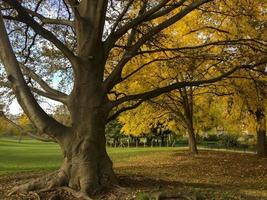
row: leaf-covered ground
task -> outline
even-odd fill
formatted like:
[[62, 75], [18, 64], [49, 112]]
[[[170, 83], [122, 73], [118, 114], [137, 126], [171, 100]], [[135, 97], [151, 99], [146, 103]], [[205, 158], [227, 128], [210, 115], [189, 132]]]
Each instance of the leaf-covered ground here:
[[[221, 200], [241, 199], [262, 200], [267, 199], [267, 159], [262, 159], [258, 158], [253, 154], [247, 154], [226, 152], [210, 151], [200, 151], [200, 155], [192, 156], [185, 151], [178, 150], [152, 151], [137, 153], [133, 156], [129, 156], [129, 159], [118, 160], [114, 165], [122, 188], [115, 188], [107, 190], [102, 194], [98, 194], [95, 199], [115, 200], [119, 199], [123, 200], [130, 199], [170, 199], [208, 199]], [[17, 184], [39, 176], [48, 172], [33, 172], [29, 173], [19, 173], [11, 175], [4, 175], [0, 177], [0, 199], [15, 200], [38, 199], [63, 200], [74, 200], [74, 198], [65, 191], [61, 189], [55, 191], [31, 193], [32, 194], [20, 194], [8, 197], [6, 195], [9, 189], [13, 186]], [[58, 197], [59, 193], [63, 197]]]

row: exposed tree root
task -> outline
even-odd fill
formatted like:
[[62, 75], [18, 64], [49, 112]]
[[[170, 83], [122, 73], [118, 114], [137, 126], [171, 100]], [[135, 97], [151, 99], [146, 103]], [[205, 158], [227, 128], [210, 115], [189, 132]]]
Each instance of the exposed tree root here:
[[[31, 181], [25, 184], [20, 185], [13, 188], [9, 191], [8, 196], [10, 196], [17, 193], [27, 193], [31, 194], [37, 198], [39, 200], [40, 198], [39, 194], [42, 193], [53, 191], [58, 191], [62, 190], [65, 191], [76, 198], [80, 199], [89, 200], [93, 200], [88, 196], [92, 193], [89, 193], [81, 187], [77, 188], [73, 188], [69, 187], [69, 182], [70, 178], [69, 177], [65, 172], [65, 171], [61, 169], [57, 171], [49, 174], [37, 179]], [[99, 190], [99, 188], [97, 188], [98, 190], [94, 190], [92, 194], [97, 193], [95, 192]], [[114, 186], [115, 185], [108, 185], [113, 188]], [[87, 185], [83, 186], [86, 187]], [[118, 187], [117, 185], [115, 188]]]
[[38, 199], [36, 200], [41, 200], [39, 194], [36, 192], [30, 192], [28, 193], [33, 195]]
[[18, 186], [14, 187], [8, 194], [8, 196], [11, 196], [12, 194], [19, 193], [25, 193], [38, 190], [45, 190], [54, 188], [64, 186], [67, 184], [67, 176], [63, 170], [59, 170], [55, 172], [42, 177], [25, 184]]
[[112, 188], [113, 190], [118, 191], [121, 193], [126, 193], [126, 194], [131, 192], [131, 189], [124, 187], [120, 186], [117, 184], [115, 185], [113, 185]]
[[61, 187], [61, 189], [66, 191], [70, 194], [76, 198], [77, 198], [81, 199], [79, 198], [86, 200], [92, 200], [86, 193], [82, 192], [78, 192], [72, 189], [73, 188], [65, 187]]

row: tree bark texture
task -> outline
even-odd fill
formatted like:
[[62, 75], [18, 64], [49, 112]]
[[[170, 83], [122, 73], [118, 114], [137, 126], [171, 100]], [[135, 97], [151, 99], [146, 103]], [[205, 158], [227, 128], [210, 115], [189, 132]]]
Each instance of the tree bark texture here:
[[267, 150], [266, 133], [266, 117], [264, 111], [262, 109], [258, 109], [255, 114], [256, 114], [256, 122], [257, 140], [257, 155], [260, 157], [267, 157]]

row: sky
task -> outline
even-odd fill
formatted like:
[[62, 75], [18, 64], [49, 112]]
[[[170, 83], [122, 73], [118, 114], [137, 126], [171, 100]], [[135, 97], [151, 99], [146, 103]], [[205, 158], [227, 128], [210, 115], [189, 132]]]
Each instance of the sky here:
[[[50, 99], [44, 98], [43, 98], [45, 102], [39, 103], [42, 108], [48, 113], [52, 113], [56, 107], [56, 106], [60, 105], [60, 103], [56, 101]], [[18, 115], [22, 113], [23, 113], [23, 111], [16, 99], [16, 97], [11, 104], [10, 104], [8, 108], [9, 108], [9, 113], [13, 115]], [[58, 86], [60, 79], [58, 76], [55, 76], [53, 79], [51, 87], [57, 89], [58, 87]]]
[[17, 101], [18, 100], [13, 100], [12, 104], [9, 106], [10, 112], [10, 114], [14, 115], [18, 115], [18, 114], [22, 113], [22, 110], [20, 106]]
[[[54, 109], [55, 111], [56, 106], [62, 105], [60, 103], [49, 99], [45, 99], [48, 101], [40, 103], [40, 106], [49, 114], [53, 113]], [[23, 111], [19, 104], [18, 103], [16, 99], [15, 98], [11, 104], [10, 103], [9, 110], [9, 114], [14, 115], [18, 115], [22, 113], [23, 113]]]

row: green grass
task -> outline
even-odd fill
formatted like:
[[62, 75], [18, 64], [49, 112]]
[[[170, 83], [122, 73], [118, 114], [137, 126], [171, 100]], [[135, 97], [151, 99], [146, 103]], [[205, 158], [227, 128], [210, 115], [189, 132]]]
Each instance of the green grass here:
[[[62, 161], [62, 157], [60, 149], [58, 145], [54, 143], [47, 143], [29, 139], [23, 140], [19, 143], [17, 140], [11, 139], [0, 139], [0, 175], [10, 173], [32, 171], [47, 171], [55, 169], [59, 167]], [[114, 163], [127, 163], [132, 157], [152, 154], [159, 151], [167, 151], [174, 148], [113, 148], [109, 148], [108, 151]]]
[[12, 139], [0, 139], [0, 174], [29, 171], [50, 170], [54, 169], [58, 167], [62, 161], [62, 157], [58, 145], [51, 143], [46, 143], [33, 140], [22, 140], [21, 144], [17, 141]]
[[[201, 150], [199, 155], [195, 156], [191, 156], [184, 148], [163, 147], [145, 148], [109, 148], [108, 152], [114, 162], [114, 168], [116, 173], [120, 179], [122, 185], [130, 188], [133, 193], [137, 195], [137, 199], [144, 199], [158, 193], [190, 195], [199, 196], [203, 199], [234, 200], [246, 199], [257, 200], [267, 199], [267, 160], [263, 158], [261, 159], [253, 154], [243, 153], [236, 153], [227, 151]], [[15, 173], [22, 172], [27, 172], [50, 171], [59, 167], [62, 161], [61, 153], [58, 145], [53, 143], [46, 143], [28, 139], [24, 140], [20, 143], [16, 140], [12, 139], [0, 139], [0, 180], [0, 196], [6, 195], [6, 191], [13, 185], [17, 184], [17, 180], [24, 179], [26, 180], [32, 176], [37, 177], [42, 173]], [[132, 193], [128, 192], [125, 196], [117, 199], [129, 199]], [[3, 175], [10, 174], [7, 176]]]

